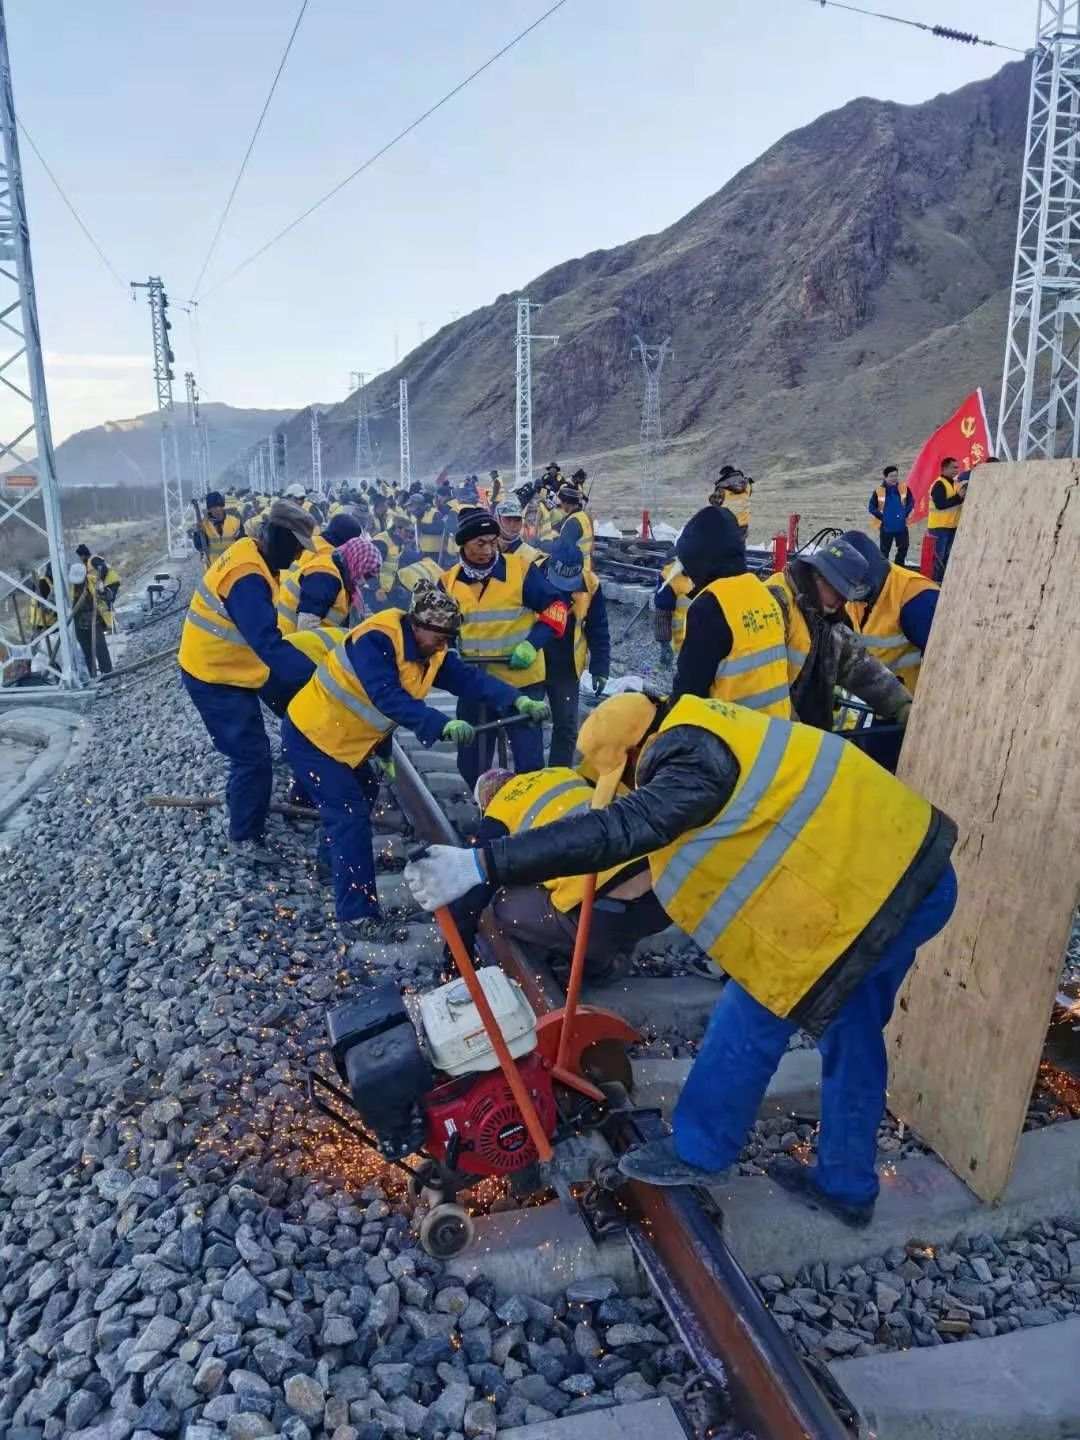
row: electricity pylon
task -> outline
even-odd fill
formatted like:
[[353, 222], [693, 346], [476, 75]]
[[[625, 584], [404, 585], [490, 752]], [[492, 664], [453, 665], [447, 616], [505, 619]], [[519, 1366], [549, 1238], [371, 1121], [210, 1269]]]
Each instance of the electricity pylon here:
[[169, 341], [170, 322], [168, 316], [169, 301], [161, 277], [150, 276], [147, 282], [132, 282], [132, 290], [147, 289], [152, 325], [152, 348], [155, 388], [160, 427], [161, 464], [167, 552], [171, 558], [182, 558], [190, 552], [190, 540], [184, 521], [183, 487], [178, 444], [174, 421], [174, 405], [172, 391], [174, 354]]
[[532, 342], [547, 341], [558, 344], [559, 335], [534, 335], [531, 331], [531, 311], [542, 307], [523, 297], [517, 300], [517, 320], [515, 344], [516, 356], [516, 400], [515, 489], [531, 481], [533, 472], [532, 425], [532, 400], [531, 387], [532, 379], [531, 348]]
[[671, 353], [669, 336], [659, 345], [648, 345], [638, 336], [634, 336], [633, 352], [641, 358], [645, 379], [640, 430], [640, 452], [642, 507], [642, 537], [646, 538], [651, 530], [651, 512], [655, 505], [659, 448], [662, 435], [660, 408], [660, 377], [665, 362]]

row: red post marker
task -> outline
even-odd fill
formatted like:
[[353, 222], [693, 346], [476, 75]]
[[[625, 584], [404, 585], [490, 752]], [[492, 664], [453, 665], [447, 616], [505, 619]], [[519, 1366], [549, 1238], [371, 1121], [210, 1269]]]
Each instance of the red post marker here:
[[646, 509], [642, 510], [641, 529], [641, 533], [640, 538], [644, 540], [652, 538], [652, 532], [650, 512]]
[[781, 572], [784, 568], [787, 562], [789, 550], [788, 539], [782, 532], [777, 532], [774, 536], [772, 541], [773, 551], [773, 566], [775, 574]]
[[789, 553], [798, 549], [799, 543], [799, 525], [801, 517], [799, 513], [793, 513], [789, 514], [787, 537], [787, 549]]
[[922, 575], [927, 578], [934, 579], [935, 540], [932, 532], [928, 531], [923, 536], [920, 554], [920, 561], [919, 568]]

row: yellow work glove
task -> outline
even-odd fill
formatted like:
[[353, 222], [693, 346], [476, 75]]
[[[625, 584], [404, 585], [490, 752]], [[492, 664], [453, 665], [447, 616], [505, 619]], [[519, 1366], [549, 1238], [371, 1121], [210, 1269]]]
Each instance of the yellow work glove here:
[[538, 701], [522, 695], [514, 703], [515, 711], [535, 723], [540, 723], [550, 718], [550, 709], [546, 701]]
[[511, 651], [508, 662], [509, 668], [513, 670], [521, 670], [529, 668], [536, 662], [538, 651], [529, 641], [518, 643]]
[[461, 746], [469, 745], [475, 737], [475, 729], [469, 722], [459, 719], [452, 719], [444, 727], [441, 738]]

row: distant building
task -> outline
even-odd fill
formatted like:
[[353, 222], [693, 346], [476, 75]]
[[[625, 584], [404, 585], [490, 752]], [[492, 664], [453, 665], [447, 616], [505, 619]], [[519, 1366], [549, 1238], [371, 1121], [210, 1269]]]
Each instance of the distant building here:
[[31, 490], [37, 485], [38, 479], [35, 468], [25, 465], [16, 467], [0, 476], [5, 493], [14, 496], [25, 494], [26, 491]]

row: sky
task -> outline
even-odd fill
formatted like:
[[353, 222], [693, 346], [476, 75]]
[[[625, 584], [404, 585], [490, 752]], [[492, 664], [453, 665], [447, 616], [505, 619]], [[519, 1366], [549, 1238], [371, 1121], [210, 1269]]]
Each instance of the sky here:
[[[178, 400], [183, 401], [183, 371], [194, 369], [205, 397], [237, 405], [294, 408], [343, 399], [351, 371], [384, 369], [449, 320], [525, 285], [556, 263], [663, 228], [694, 207], [786, 133], [863, 94], [912, 104], [992, 73], [1013, 57], [999, 50], [948, 43], [914, 30], [796, 0], [570, 0], [543, 25], [309, 220], [233, 279], [238, 264], [545, 10], [551, 0], [311, 0], [258, 143], [192, 315], [183, 313], [299, 7], [299, 0], [97, 0], [5, 0], [18, 115], [124, 283], [117, 283], [81, 234], [26, 145], [23, 163], [54, 436], [154, 408], [146, 298], [132, 303], [126, 281], [161, 274], [173, 305]], [[890, 0], [890, 11], [1022, 47], [1035, 35], [1035, 4], [964, 0]]]

